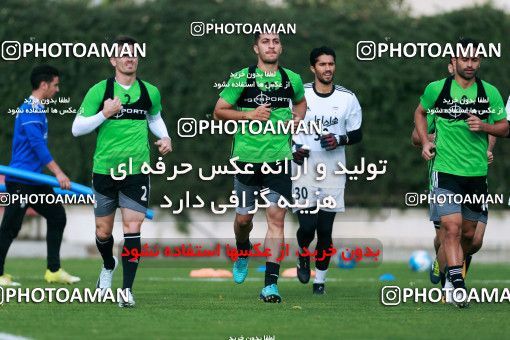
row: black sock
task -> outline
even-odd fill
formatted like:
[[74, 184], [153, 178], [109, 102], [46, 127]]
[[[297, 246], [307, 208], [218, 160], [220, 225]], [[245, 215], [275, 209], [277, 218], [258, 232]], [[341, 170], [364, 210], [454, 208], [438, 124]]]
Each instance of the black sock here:
[[66, 216], [64, 208], [59, 206], [54, 209], [52, 216], [47, 219], [47, 233], [46, 237], [47, 249], [47, 268], [52, 272], [56, 272], [61, 268], [60, 259], [60, 250], [63, 237], [64, 230], [66, 225]]
[[103, 261], [104, 268], [110, 270], [114, 269], [115, 265], [115, 263], [113, 257], [113, 250], [114, 240], [113, 235], [110, 235], [110, 237], [101, 241], [96, 235], [96, 245], [102, 257]]
[[[130, 289], [132, 288], [133, 284], [140, 258], [138, 258], [131, 256], [122, 256], [123, 274], [123, 289], [129, 288]], [[135, 248], [138, 250], [138, 255], [141, 251], [141, 244], [140, 233], [128, 233], [124, 235], [124, 246], [131, 254], [131, 250]]]
[[460, 288], [465, 288], [465, 285], [464, 280], [462, 276], [462, 266], [450, 266], [452, 267], [448, 267], [447, 272], [448, 278], [449, 280], [453, 285], [455, 289]]
[[[251, 244], [249, 238], [246, 241], [242, 242], [240, 242], [236, 240], [236, 246], [238, 251], [250, 251], [251, 247]], [[247, 258], [247, 256], [238, 256], [241, 258]]]
[[466, 260], [465, 258], [466, 270], [465, 268], [466, 275], [469, 269], [470, 264], [472, 259], [472, 255], [467, 255]]
[[443, 288], [445, 287], [446, 277], [445, 273], [444, 272], [440, 272], [440, 277], [442, 289]]
[[266, 262], [265, 279], [265, 286], [271, 285], [272, 284], [276, 284], [278, 279], [279, 275], [280, 264], [272, 262]]
[[310, 211], [314, 209], [310, 208], [308, 209], [304, 209], [298, 212], [297, 214], [299, 222], [299, 227], [296, 234], [298, 244], [301, 249], [306, 248], [308, 249], [311, 243], [315, 237], [316, 230], [317, 228], [318, 214], [302, 214], [301, 212], [306, 210]]

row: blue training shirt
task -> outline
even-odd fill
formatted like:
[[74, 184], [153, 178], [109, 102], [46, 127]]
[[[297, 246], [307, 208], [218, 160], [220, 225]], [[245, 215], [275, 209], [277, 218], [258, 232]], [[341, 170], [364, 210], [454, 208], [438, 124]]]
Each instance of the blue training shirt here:
[[[19, 108], [15, 119], [14, 134], [12, 145], [12, 156], [9, 166], [29, 171], [41, 173], [44, 167], [53, 160], [47, 145], [48, 131], [48, 124], [44, 106], [39, 101], [36, 97], [30, 96]], [[32, 184], [32, 182], [9, 176], [6, 176], [5, 181]]]

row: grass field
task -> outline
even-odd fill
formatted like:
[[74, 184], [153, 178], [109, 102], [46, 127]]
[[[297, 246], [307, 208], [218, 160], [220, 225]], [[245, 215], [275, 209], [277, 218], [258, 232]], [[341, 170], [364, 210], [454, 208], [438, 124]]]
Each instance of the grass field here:
[[[394, 307], [383, 306], [380, 301], [381, 286], [395, 284], [401, 287], [431, 287], [426, 273], [413, 273], [402, 263], [386, 263], [377, 268], [345, 270], [332, 268], [328, 274], [327, 296], [312, 296], [311, 285], [302, 285], [295, 279], [280, 279], [279, 286], [283, 299], [282, 304], [265, 304], [257, 299], [263, 280], [263, 273], [256, 272], [256, 264], [251, 268], [247, 281], [241, 285], [236, 285], [230, 280], [204, 280], [188, 278], [189, 267], [168, 269], [140, 267], [134, 289], [137, 305], [135, 309], [122, 309], [113, 304], [60, 304], [56, 303], [26, 304], [11, 303], [0, 306], [0, 332], [37, 339], [118, 339], [122, 338], [167, 339], [226, 339], [237, 337], [264, 339], [264, 335], [275, 336], [275, 339], [337, 339], [341, 338], [374, 339], [438, 339], [443, 338], [478, 339], [482, 337], [507, 338], [510, 334], [508, 319], [510, 305], [506, 303], [496, 304], [473, 304], [467, 309], [460, 310], [450, 305], [409, 303]], [[510, 287], [507, 265], [477, 264], [475, 258], [468, 277], [468, 284], [473, 287]], [[26, 287], [49, 287], [42, 279], [45, 263], [42, 259], [8, 259], [6, 270]], [[67, 260], [63, 262], [68, 271], [82, 277], [79, 287], [93, 287], [97, 278], [100, 261], [96, 260]], [[386, 272], [394, 274], [398, 280], [390, 283], [380, 283], [377, 277]], [[121, 284], [121, 269], [114, 279], [115, 288]], [[283, 268], [292, 266], [290, 262]]]

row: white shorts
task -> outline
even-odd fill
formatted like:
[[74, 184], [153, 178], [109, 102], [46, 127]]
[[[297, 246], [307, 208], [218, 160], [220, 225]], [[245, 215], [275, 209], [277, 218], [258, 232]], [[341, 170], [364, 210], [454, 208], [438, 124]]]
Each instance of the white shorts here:
[[313, 186], [300, 186], [296, 183], [293, 183], [292, 192], [295, 199], [295, 203], [301, 206], [292, 209], [294, 213], [302, 209], [317, 207], [318, 203], [321, 206], [328, 204], [328, 207], [321, 207], [320, 210], [332, 212], [345, 212], [344, 193], [344, 188], [324, 188]]

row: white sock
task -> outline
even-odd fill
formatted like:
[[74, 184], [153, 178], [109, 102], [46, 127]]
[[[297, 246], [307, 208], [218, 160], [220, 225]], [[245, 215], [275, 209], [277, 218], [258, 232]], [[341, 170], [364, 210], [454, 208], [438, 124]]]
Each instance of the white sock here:
[[325, 283], [326, 279], [326, 275], [328, 270], [320, 270], [316, 268], [315, 271], [315, 276], [314, 283]]
[[445, 291], [445, 302], [449, 303], [453, 302], [453, 294], [452, 292], [454, 287], [452, 283], [449, 280], [447, 275], [446, 277], [445, 284], [444, 288], [448, 288], [451, 290]]

